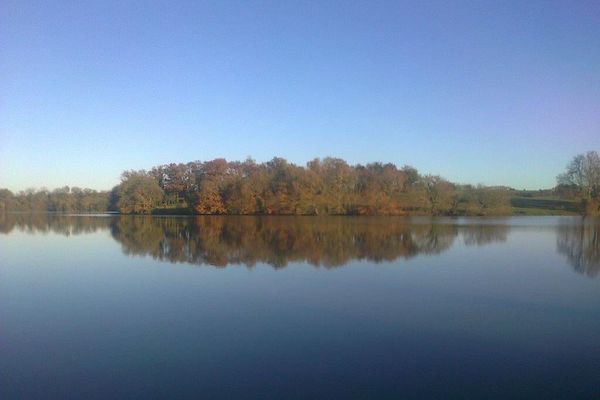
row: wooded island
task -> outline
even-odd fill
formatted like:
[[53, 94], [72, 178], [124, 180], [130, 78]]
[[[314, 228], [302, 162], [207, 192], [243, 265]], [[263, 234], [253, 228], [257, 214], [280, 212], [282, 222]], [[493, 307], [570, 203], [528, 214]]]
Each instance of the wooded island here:
[[[279, 215], [508, 215], [512, 214], [511, 199], [516, 192], [508, 187], [492, 187], [452, 183], [436, 175], [421, 174], [413, 167], [379, 163], [350, 165], [340, 158], [329, 158], [311, 160], [303, 168], [278, 157], [262, 164], [250, 159], [229, 162], [224, 159], [167, 164], [154, 167], [150, 170], [124, 171], [120, 183], [110, 191], [102, 191], [64, 187], [52, 191], [31, 189], [14, 194], [6, 189], [0, 189], [0, 211], [106, 212], [115, 211], [126, 214]], [[575, 203], [573, 210], [586, 214], [597, 214], [600, 203], [600, 159], [595, 151], [574, 157], [563, 174], [559, 175], [553, 194]]]

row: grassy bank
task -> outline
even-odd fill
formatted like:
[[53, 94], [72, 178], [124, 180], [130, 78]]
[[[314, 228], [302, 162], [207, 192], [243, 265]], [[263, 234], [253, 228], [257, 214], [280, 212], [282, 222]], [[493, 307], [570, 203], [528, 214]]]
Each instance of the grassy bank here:
[[580, 203], [573, 200], [567, 200], [554, 196], [533, 197], [525, 196], [515, 196], [511, 198], [511, 206], [514, 215], [579, 215]]

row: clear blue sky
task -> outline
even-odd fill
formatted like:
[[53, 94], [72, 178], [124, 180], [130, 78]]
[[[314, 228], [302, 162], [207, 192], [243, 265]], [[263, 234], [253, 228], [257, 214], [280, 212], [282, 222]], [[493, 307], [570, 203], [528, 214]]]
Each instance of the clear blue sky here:
[[439, 174], [455, 182], [504, 184], [519, 188], [549, 188], [573, 154], [600, 148], [600, 2], [550, 1], [442, 1], [438, 2], [220, 1], [47, 1], [3, 0], [0, 6], [0, 186], [18, 190], [29, 187], [73, 185], [106, 190], [118, 182], [121, 170], [148, 168], [158, 164], [217, 158], [268, 160], [277, 155], [302, 165], [313, 157], [338, 156], [356, 164], [377, 161], [412, 164], [422, 172]]

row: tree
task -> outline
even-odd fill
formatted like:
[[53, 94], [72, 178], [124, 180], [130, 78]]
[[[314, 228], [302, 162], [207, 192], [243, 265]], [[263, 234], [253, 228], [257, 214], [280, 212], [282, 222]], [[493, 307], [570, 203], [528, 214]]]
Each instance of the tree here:
[[118, 210], [122, 213], [129, 214], [129, 213], [138, 214], [149, 214], [153, 209], [159, 205], [163, 198], [164, 194], [156, 179], [149, 173], [143, 170], [137, 171], [125, 171], [122, 175], [121, 182], [114, 190], [116, 197]]
[[7, 189], [0, 189], [0, 212], [3, 212], [13, 210], [16, 208], [16, 203], [14, 194], [9, 190]]
[[444, 210], [450, 208], [449, 205], [451, 201], [451, 197], [450, 194], [453, 189], [453, 185], [439, 176], [427, 175], [422, 177], [422, 183], [425, 195], [426, 204], [428, 204], [430, 214], [435, 215], [442, 214]]
[[172, 200], [173, 205], [178, 206], [182, 203], [190, 200], [190, 196], [196, 189], [195, 163], [190, 162], [186, 164], [176, 164], [174, 163], [153, 167], [150, 173], [158, 182], [159, 185]]
[[75, 199], [72, 195], [69, 186], [67, 186], [60, 188], [56, 189], [49, 193], [48, 198], [48, 211], [66, 212], [70, 212], [74, 211], [75, 207]]
[[472, 189], [473, 199], [477, 208], [477, 215], [488, 215], [508, 213], [509, 211], [509, 199], [507, 189], [487, 187], [479, 184], [476, 188]]
[[226, 210], [221, 193], [226, 185], [226, 181], [229, 168], [227, 161], [224, 159], [217, 159], [199, 164], [196, 173], [196, 182], [198, 182], [198, 190], [195, 196], [194, 211], [199, 214], [224, 214]]
[[199, 191], [196, 197], [196, 203], [194, 209], [197, 214], [224, 214], [226, 211], [217, 183], [213, 181], [205, 179], [202, 183]]
[[559, 187], [571, 187], [576, 188], [577, 193], [582, 203], [582, 212], [586, 214], [596, 214], [600, 213], [600, 157], [596, 151], [590, 151], [585, 154], [576, 155], [568, 164], [565, 172], [557, 176], [557, 183]]

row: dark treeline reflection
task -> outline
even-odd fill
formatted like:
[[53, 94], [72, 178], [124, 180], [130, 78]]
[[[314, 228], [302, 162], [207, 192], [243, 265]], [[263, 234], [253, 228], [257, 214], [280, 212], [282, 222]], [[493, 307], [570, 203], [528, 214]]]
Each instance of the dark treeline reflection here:
[[391, 261], [401, 258], [407, 259], [422, 254], [439, 254], [449, 249], [461, 235], [466, 245], [477, 245], [506, 240], [509, 227], [505, 224], [485, 225], [459, 225], [452, 223], [435, 223], [430, 220], [416, 223], [404, 218], [364, 217], [286, 217], [202, 216], [194, 218], [157, 218], [141, 217], [120, 217], [112, 227], [112, 236], [122, 244], [125, 253], [133, 255], [150, 255], [156, 259], [172, 262], [182, 262], [200, 265], [226, 266], [230, 264], [242, 264], [251, 267], [258, 263], [265, 263], [277, 268], [284, 267], [291, 262], [304, 262], [317, 266], [334, 267], [343, 265], [352, 260], [367, 260], [373, 262]]
[[456, 224], [449, 220], [413, 220], [405, 218], [361, 217], [267, 217], [232, 216], [167, 217], [135, 216], [92, 216], [49, 214], [0, 214], [0, 232], [7, 233], [14, 229], [32, 233], [45, 233], [50, 232], [65, 235], [93, 232], [100, 230], [110, 230], [111, 236], [120, 243], [125, 254], [150, 257], [163, 261], [201, 265], [226, 266], [230, 264], [242, 264], [251, 267], [258, 263], [265, 263], [277, 268], [284, 267], [291, 262], [304, 262], [317, 266], [331, 267], [344, 265], [352, 260], [366, 260], [374, 262], [391, 261], [401, 258], [407, 259], [422, 254], [439, 254], [450, 248], [459, 238], [467, 245], [477, 245], [506, 240], [509, 226], [503, 223], [485, 224]]
[[[420, 219], [385, 217], [272, 217], [230, 216], [166, 217], [102, 215], [69, 215], [40, 213], [28, 214], [0, 213], [0, 233], [9, 233], [14, 230], [32, 233], [54, 233], [68, 236], [107, 230], [120, 245], [126, 255], [149, 256], [162, 261], [200, 265], [226, 266], [230, 264], [241, 264], [251, 267], [258, 263], [265, 263], [277, 268], [284, 267], [291, 262], [304, 262], [317, 266], [334, 267], [343, 265], [353, 260], [367, 260], [373, 262], [392, 261], [400, 258], [407, 259], [422, 254], [440, 254], [459, 242], [469, 246], [480, 246], [490, 243], [506, 241], [511, 226], [509, 220], [466, 220], [459, 223], [451, 219]], [[600, 271], [600, 219], [574, 220], [567, 224], [556, 224], [558, 253], [564, 255], [575, 271], [591, 276], [597, 276]]]
[[50, 233], [59, 234], [67, 236], [85, 233], [92, 233], [101, 230], [108, 230], [114, 221], [114, 217], [108, 214], [92, 215], [77, 215], [45, 213], [0, 213], [0, 233], [9, 233], [14, 230], [32, 233]]
[[[376, 262], [412, 257], [421, 254], [438, 254], [449, 248], [457, 236], [460, 229], [454, 224], [409, 224], [406, 220], [396, 219], [330, 217], [326, 218], [296, 217], [205, 217], [183, 218], [121, 217], [112, 227], [113, 237], [121, 243], [125, 252], [134, 255], [149, 255], [163, 261], [224, 266], [231, 264], [242, 264], [253, 267], [256, 263], [266, 263], [275, 267], [284, 267], [290, 262], [302, 262], [330, 267], [343, 265], [353, 259], [364, 259]], [[484, 236], [505, 238], [506, 234], [490, 235], [486, 232]], [[477, 227], [484, 230], [489, 227]]]
[[565, 255], [569, 263], [575, 271], [593, 277], [597, 276], [600, 271], [600, 219], [590, 219], [583, 223], [562, 225], [558, 227], [557, 242], [557, 251], [561, 254]]

